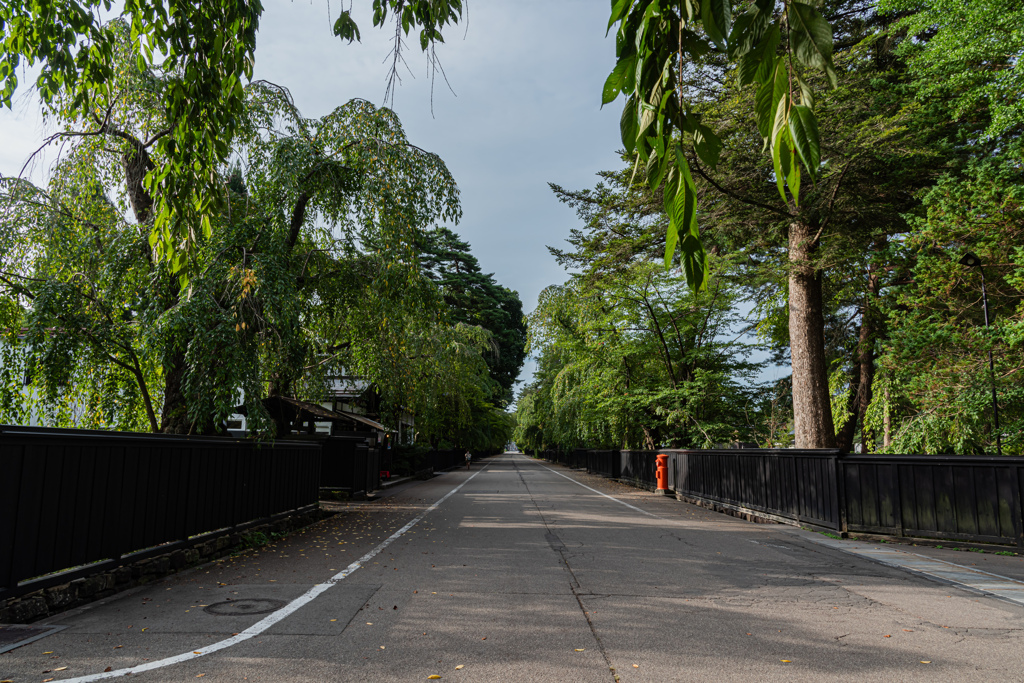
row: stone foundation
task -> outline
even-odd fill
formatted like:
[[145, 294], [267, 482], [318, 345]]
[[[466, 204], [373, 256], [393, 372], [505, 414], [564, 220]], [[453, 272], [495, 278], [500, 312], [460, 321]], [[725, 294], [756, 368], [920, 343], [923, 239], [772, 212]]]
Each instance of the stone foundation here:
[[0, 623], [13, 624], [30, 623], [94, 601], [106, 598], [124, 590], [149, 583], [179, 571], [220, 558], [245, 547], [245, 542], [257, 534], [286, 533], [313, 523], [333, 514], [318, 509], [248, 528], [241, 532], [231, 533], [202, 541], [188, 548], [177, 548], [165, 554], [134, 561], [129, 557], [119, 566], [61, 584], [44, 588], [21, 596], [0, 601]]

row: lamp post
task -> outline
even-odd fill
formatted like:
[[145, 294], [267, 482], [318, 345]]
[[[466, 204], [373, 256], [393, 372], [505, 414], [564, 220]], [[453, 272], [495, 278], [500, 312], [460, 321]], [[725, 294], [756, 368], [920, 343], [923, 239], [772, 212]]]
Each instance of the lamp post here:
[[[986, 329], [989, 329], [989, 317], [983, 265], [979, 257], [972, 252], [968, 252], [959, 260], [959, 264], [972, 268], [978, 268], [981, 274], [984, 318]], [[988, 354], [990, 369], [994, 424], [997, 444], [997, 455], [1002, 456], [997, 394], [992, 351], [989, 347]]]

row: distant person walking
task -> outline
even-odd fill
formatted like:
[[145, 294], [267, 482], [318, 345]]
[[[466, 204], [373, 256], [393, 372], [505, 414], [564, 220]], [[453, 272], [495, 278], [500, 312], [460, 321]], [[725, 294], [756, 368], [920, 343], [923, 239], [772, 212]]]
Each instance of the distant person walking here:
[[467, 470], [470, 469], [472, 459], [472, 455], [470, 451], [468, 449], [465, 454], [465, 458]]

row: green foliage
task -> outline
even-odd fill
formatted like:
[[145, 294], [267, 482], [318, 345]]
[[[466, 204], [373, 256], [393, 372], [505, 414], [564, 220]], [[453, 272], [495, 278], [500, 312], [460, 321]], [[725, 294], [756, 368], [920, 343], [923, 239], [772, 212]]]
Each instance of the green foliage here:
[[[143, 183], [154, 204], [145, 221], [150, 242], [176, 272], [185, 268], [189, 253], [200, 238], [208, 238], [218, 215], [227, 209], [220, 175], [246, 117], [245, 81], [251, 80], [262, 4], [259, 0], [186, 2], [174, 0], [130, 0], [122, 4], [113, 22], [100, 19], [112, 13], [111, 0], [60, 0], [56, 2], [19, 1], [0, 3], [0, 102], [9, 107], [18, 83], [18, 67], [24, 62], [42, 67], [35, 86], [49, 114], [102, 132], [110, 121], [111, 112], [119, 106], [120, 82], [129, 71], [157, 76], [148, 81], [152, 110], [161, 112], [161, 124], [143, 137], [154, 145], [154, 155], [163, 158], [161, 166], [142, 169], [138, 181]], [[415, 25], [421, 27], [419, 44], [424, 51], [442, 40], [441, 28], [461, 18], [462, 0], [373, 0], [374, 25], [383, 25], [390, 13], [406, 36]], [[334, 26], [335, 34], [350, 42], [360, 34], [348, 11], [343, 11]], [[129, 69], [122, 58], [126, 42], [136, 68]], [[397, 66], [402, 45], [400, 39], [393, 54]]]
[[662, 189], [665, 212], [669, 217], [665, 256], [667, 268], [678, 245], [687, 282], [695, 291], [707, 285], [707, 259], [696, 218], [697, 190], [690, 167], [698, 162], [715, 169], [723, 142], [698, 114], [700, 98], [683, 83], [689, 72], [707, 67], [708, 63], [725, 60], [736, 65], [739, 85], [757, 84], [757, 94], [753, 106], [765, 149], [770, 149], [783, 203], [800, 204], [801, 163], [813, 182], [820, 174], [820, 144], [808, 72], [822, 71], [834, 88], [838, 82], [832, 60], [833, 38], [831, 27], [812, 4], [796, 0], [784, 0], [778, 13], [775, 0], [758, 0], [742, 5], [746, 10], [733, 21], [732, 0], [618, 0], [612, 3], [609, 30], [616, 24], [616, 65], [605, 84], [602, 100], [605, 105], [622, 94], [627, 97], [620, 126], [626, 153], [645, 163], [647, 180], [652, 190]]
[[[959, 453], [995, 453], [991, 391], [994, 379], [998, 394], [1004, 454], [1024, 454], [1024, 247], [1024, 186], [1019, 153], [1011, 148], [1002, 156], [972, 161], [963, 174], [945, 176], [923, 198], [924, 215], [912, 218], [914, 232], [892, 251], [891, 260], [906, 263], [911, 275], [904, 283], [892, 288], [885, 305], [891, 334], [885, 343], [868, 428], [881, 435], [888, 412], [892, 434], [888, 452]], [[991, 329], [984, 326], [981, 293], [981, 270], [960, 265], [957, 260], [968, 250], [978, 255], [984, 265]], [[994, 355], [995, 378], [988, 369], [988, 352]]]
[[[736, 302], [736, 291], [720, 276], [707, 291], [694, 296], [679, 274], [667, 274], [654, 263], [640, 263], [614, 275], [602, 278], [599, 286], [589, 287], [579, 280], [545, 289], [530, 320], [530, 351], [538, 357], [537, 380], [525, 389], [518, 403], [516, 442], [525, 448], [564, 447], [701, 447], [734, 440], [764, 440], [761, 417], [766, 397], [754, 378], [761, 366], [745, 361], [746, 347], [729, 338], [738, 321], [730, 310]], [[710, 263], [724, 269], [726, 265], [713, 256]]]
[[737, 283], [742, 269], [732, 259], [709, 255], [708, 260], [719, 276], [706, 289], [693, 294], [680, 272], [666, 272], [661, 266], [661, 240], [668, 218], [663, 204], [647, 184], [632, 184], [630, 168], [601, 174], [602, 180], [594, 189], [574, 192], [552, 185], [560, 200], [576, 209], [585, 226], [571, 230], [568, 250], [550, 249], [562, 265], [577, 272], [565, 285], [547, 287], [529, 318], [529, 350], [538, 360], [536, 379], [518, 397], [515, 441], [523, 448], [619, 447], [700, 446], [735, 440], [776, 442], [768, 427], [772, 410], [770, 395], [755, 379], [761, 365], [745, 360], [750, 349], [733, 338], [743, 325], [734, 308], [742, 295]]
[[503, 395], [494, 399], [503, 407], [511, 402], [514, 385], [525, 360], [526, 326], [522, 311], [522, 303], [517, 293], [498, 284], [491, 274], [483, 273], [475, 256], [471, 254], [469, 245], [448, 228], [442, 227], [428, 234], [421, 249], [420, 259], [427, 276], [440, 287], [451, 317], [454, 321], [482, 327], [492, 334], [493, 348], [484, 354], [492, 379], [500, 385]]
[[969, 2], [954, 0], [883, 0], [878, 4], [881, 11], [894, 14], [897, 18], [894, 28], [906, 37], [900, 42], [899, 53], [907, 60], [919, 99], [945, 102], [953, 119], [972, 125], [980, 121], [987, 136], [997, 138], [1006, 135], [1018, 135], [1024, 123], [1024, 64], [1021, 59], [1021, 47], [1024, 42], [1024, 6], [1015, 0], [973, 0]]
[[326, 376], [351, 372], [367, 378], [379, 388], [387, 413], [410, 408], [426, 422], [468, 422], [473, 407], [494, 393], [481, 354], [489, 345], [488, 333], [449, 321], [439, 289], [421, 272], [415, 247], [437, 222], [459, 219], [458, 189], [440, 158], [409, 144], [395, 113], [356, 99], [318, 120], [303, 117], [283, 88], [260, 82], [247, 87], [234, 150], [238, 164], [218, 169], [218, 186], [226, 195], [223, 210], [213, 215], [209, 234], [195, 237], [188, 286], [182, 289], [170, 263], [156, 258], [144, 219], [153, 201], [133, 168], [166, 169], [168, 162], [147, 131], [165, 126], [151, 85], [165, 76], [138, 68], [124, 32], [115, 94], [102, 131], [82, 130], [76, 117], [57, 119], [70, 143], [45, 191], [17, 179], [2, 179], [0, 311], [9, 331], [0, 404], [12, 420], [23, 421], [27, 410], [39, 411], [44, 424], [213, 433], [244, 399], [249, 405], [250, 427], [269, 434], [275, 427], [257, 399], [273, 393], [320, 401]]

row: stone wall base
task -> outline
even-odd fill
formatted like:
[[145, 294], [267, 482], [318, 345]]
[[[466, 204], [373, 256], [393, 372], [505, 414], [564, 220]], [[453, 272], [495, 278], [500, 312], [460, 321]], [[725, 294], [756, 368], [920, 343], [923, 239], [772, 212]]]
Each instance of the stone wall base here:
[[179, 547], [167, 553], [133, 561], [130, 556], [124, 558], [119, 566], [110, 569], [110, 563], [104, 563], [105, 569], [90, 575], [7, 599], [0, 598], [0, 623], [11, 624], [30, 623], [156, 580], [185, 569], [220, 558], [254, 544], [258, 534], [286, 533], [313, 523], [333, 514], [316, 509], [246, 528], [244, 531], [225, 534], [205, 540], [197, 539], [198, 543], [186, 548]]

